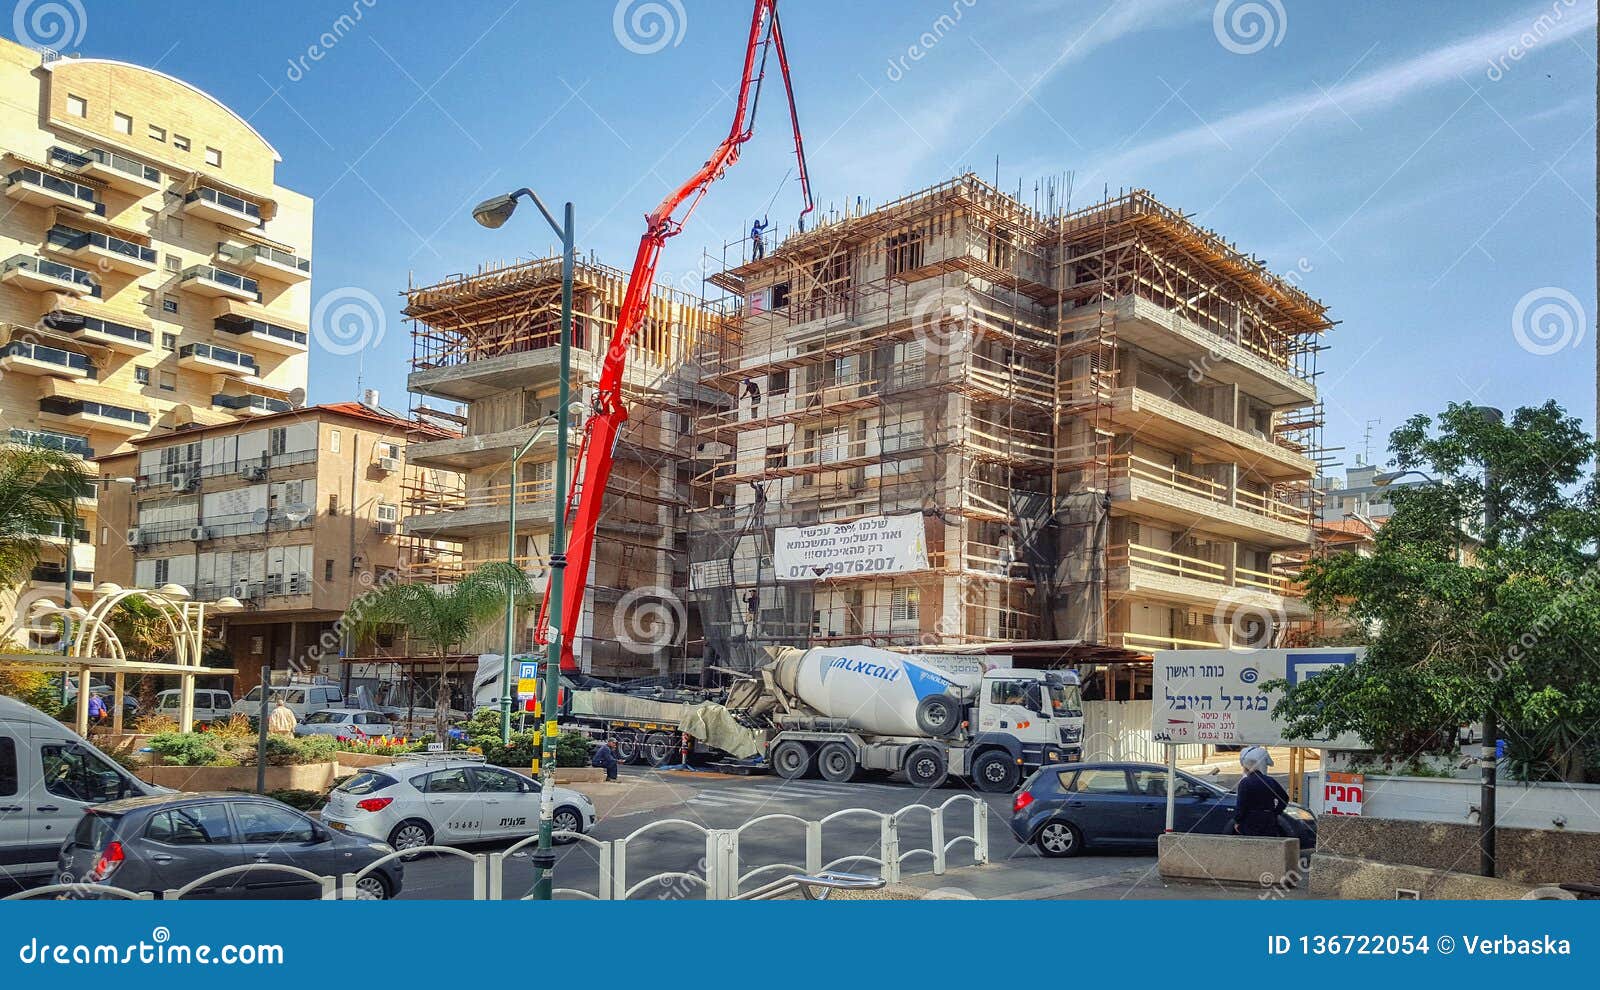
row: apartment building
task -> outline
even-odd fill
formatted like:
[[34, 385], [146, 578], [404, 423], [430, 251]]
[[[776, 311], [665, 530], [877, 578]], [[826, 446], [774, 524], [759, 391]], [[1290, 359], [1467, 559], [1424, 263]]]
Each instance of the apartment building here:
[[135, 478], [134, 486], [115, 485], [96, 538], [102, 580], [147, 588], [176, 583], [204, 602], [231, 595], [246, 606], [224, 619], [224, 641], [244, 687], [256, 682], [261, 666], [340, 677], [348, 642], [335, 623], [363, 592], [395, 579], [420, 550], [400, 535], [401, 504], [410, 486], [445, 484], [437, 472], [407, 463], [407, 445], [450, 437], [450, 431], [383, 409], [372, 391], [361, 401], [319, 405], [133, 440], [129, 451], [100, 459], [107, 475]]
[[[59, 57], [0, 39], [0, 213], [0, 439], [64, 450], [92, 462], [127, 450], [139, 438], [286, 410], [306, 386], [312, 237], [312, 200], [275, 183], [279, 154], [245, 119], [195, 86], [152, 69], [104, 59]], [[53, 536], [60, 550], [41, 565], [28, 591], [61, 597], [70, 547], [77, 595], [87, 595], [101, 577], [95, 554], [99, 541], [81, 538], [99, 528], [99, 499], [86, 497], [77, 530]], [[0, 600], [0, 613], [11, 613], [18, 590]]]
[[[692, 582], [710, 652], [725, 662], [754, 663], [763, 645], [866, 642], [893, 647], [1061, 641], [1063, 657], [1136, 656], [1156, 649], [1264, 644], [1304, 613], [1289, 572], [1312, 543], [1311, 483], [1321, 434], [1314, 359], [1330, 323], [1322, 305], [1222, 238], [1139, 190], [1073, 212], [1036, 209], [968, 174], [873, 209], [852, 211], [791, 235], [760, 259], [738, 258], [710, 280], [742, 300], [722, 353], [708, 361], [703, 384], [741, 397], [736, 406], [700, 418], [697, 434], [726, 445], [727, 455], [695, 478], [702, 507], [691, 520]], [[841, 533], [910, 516], [926, 551], [856, 574], [784, 572], [780, 562], [806, 528], [835, 523]]]
[[[510, 535], [511, 459], [558, 410], [561, 259], [547, 258], [495, 267], [407, 291], [405, 313], [412, 322], [414, 351], [408, 388], [426, 399], [460, 408], [464, 436], [415, 444], [408, 461], [455, 478], [449, 486], [417, 487], [408, 497], [404, 526], [410, 537], [460, 543], [461, 557], [430, 561], [412, 570], [415, 580], [450, 581], [488, 561], [504, 561], [514, 546], [516, 561], [543, 587], [557, 499], [554, 486], [555, 430], [549, 429], [528, 449], [518, 468], [514, 545]], [[685, 600], [684, 520], [694, 459], [709, 456], [691, 431], [697, 413], [727, 404], [726, 395], [701, 387], [693, 356], [721, 333], [721, 318], [678, 290], [658, 286], [628, 354], [624, 400], [631, 411], [619, 439], [574, 649], [582, 669], [603, 676], [645, 676], [680, 669], [688, 644], [698, 639]], [[571, 398], [587, 407], [627, 284], [627, 274], [591, 259], [579, 261], [575, 276]], [[503, 631], [494, 628], [467, 650], [503, 651]], [[533, 648], [531, 614], [513, 644], [519, 652]]]

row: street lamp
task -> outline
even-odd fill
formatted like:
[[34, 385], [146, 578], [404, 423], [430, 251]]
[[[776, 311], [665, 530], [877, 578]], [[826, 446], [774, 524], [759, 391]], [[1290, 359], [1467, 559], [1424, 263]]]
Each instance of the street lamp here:
[[526, 197], [532, 201], [563, 243], [562, 266], [559, 397], [557, 407], [557, 453], [555, 473], [555, 507], [550, 552], [551, 573], [545, 627], [553, 631], [548, 646], [543, 682], [540, 773], [541, 785], [539, 846], [531, 861], [535, 871], [534, 900], [552, 900], [553, 844], [554, 782], [556, 712], [559, 704], [559, 679], [564, 578], [566, 563], [566, 504], [568, 488], [568, 448], [574, 267], [574, 205], [569, 201], [565, 204], [563, 222], [559, 223], [537, 194], [527, 187], [481, 202], [473, 211], [475, 221], [490, 229], [500, 228], [514, 212], [517, 198]]

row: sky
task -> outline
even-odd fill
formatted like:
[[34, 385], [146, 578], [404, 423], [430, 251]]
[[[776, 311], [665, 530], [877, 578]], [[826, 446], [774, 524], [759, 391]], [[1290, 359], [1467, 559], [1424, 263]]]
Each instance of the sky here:
[[[781, 9], [815, 195], [821, 209], [862, 200], [880, 203], [971, 169], [1032, 202], [1038, 182], [1069, 179], [1073, 207], [1125, 188], [1145, 188], [1253, 254], [1327, 304], [1338, 326], [1327, 335], [1319, 382], [1327, 407], [1326, 443], [1343, 463], [1386, 459], [1386, 435], [1411, 415], [1465, 400], [1512, 408], [1553, 398], [1592, 426], [1595, 406], [1595, 5], [1589, 0], [1382, 3], [1369, 0], [937, 0], [877, 3], [785, 0]], [[81, 54], [151, 65], [208, 91], [247, 118], [283, 155], [278, 182], [316, 198], [310, 401], [350, 400], [364, 384], [400, 407], [411, 349], [399, 293], [491, 262], [550, 253], [555, 239], [532, 209], [493, 232], [470, 220], [475, 201], [527, 184], [551, 203], [575, 202], [579, 249], [619, 268], [629, 265], [648, 210], [699, 166], [729, 127], [751, 6], [743, 0], [293, 0], [271, 5], [238, 1], [6, 0], [14, 6], [8, 34]], [[663, 254], [660, 280], [698, 290], [703, 251], [715, 256], [764, 212], [785, 228], [799, 209], [788, 124], [775, 89], [763, 100], [754, 139]]]

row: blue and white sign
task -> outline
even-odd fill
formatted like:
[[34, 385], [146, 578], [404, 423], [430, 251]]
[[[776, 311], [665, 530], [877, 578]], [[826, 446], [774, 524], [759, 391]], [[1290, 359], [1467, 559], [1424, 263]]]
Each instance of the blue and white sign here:
[[1272, 718], [1271, 712], [1283, 694], [1263, 691], [1260, 685], [1283, 679], [1293, 686], [1336, 667], [1356, 662], [1364, 648], [1308, 648], [1300, 649], [1156, 651], [1153, 667], [1152, 733], [1155, 741], [1176, 744], [1299, 746], [1330, 749], [1362, 749], [1363, 742], [1351, 733], [1330, 739], [1291, 739], [1284, 736], [1285, 724]]

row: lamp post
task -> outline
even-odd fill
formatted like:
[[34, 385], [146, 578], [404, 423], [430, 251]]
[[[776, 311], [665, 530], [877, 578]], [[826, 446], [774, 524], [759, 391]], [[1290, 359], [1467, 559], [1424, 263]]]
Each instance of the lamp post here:
[[559, 394], [557, 410], [557, 453], [555, 473], [555, 506], [550, 551], [551, 574], [546, 618], [547, 628], [553, 630], [544, 667], [541, 707], [545, 721], [541, 731], [540, 783], [541, 787], [539, 842], [531, 861], [535, 871], [534, 900], [552, 899], [554, 858], [553, 843], [554, 783], [556, 713], [559, 705], [559, 679], [564, 578], [566, 563], [566, 501], [568, 489], [568, 448], [574, 263], [574, 204], [566, 202], [561, 224], [531, 189], [523, 188], [485, 201], [473, 210], [474, 219], [487, 228], [500, 228], [513, 213], [519, 196], [530, 199], [563, 242], [562, 267]]
[[[501, 709], [501, 740], [504, 745], [509, 743], [512, 707], [515, 693], [512, 687], [515, 611], [515, 589], [508, 587], [508, 602], [505, 626], [505, 641], [502, 676]], [[519, 462], [537, 442], [547, 435], [553, 424], [541, 420], [541, 425], [513, 455], [510, 462], [508, 555], [507, 560], [512, 567], [517, 566], [517, 494]]]

